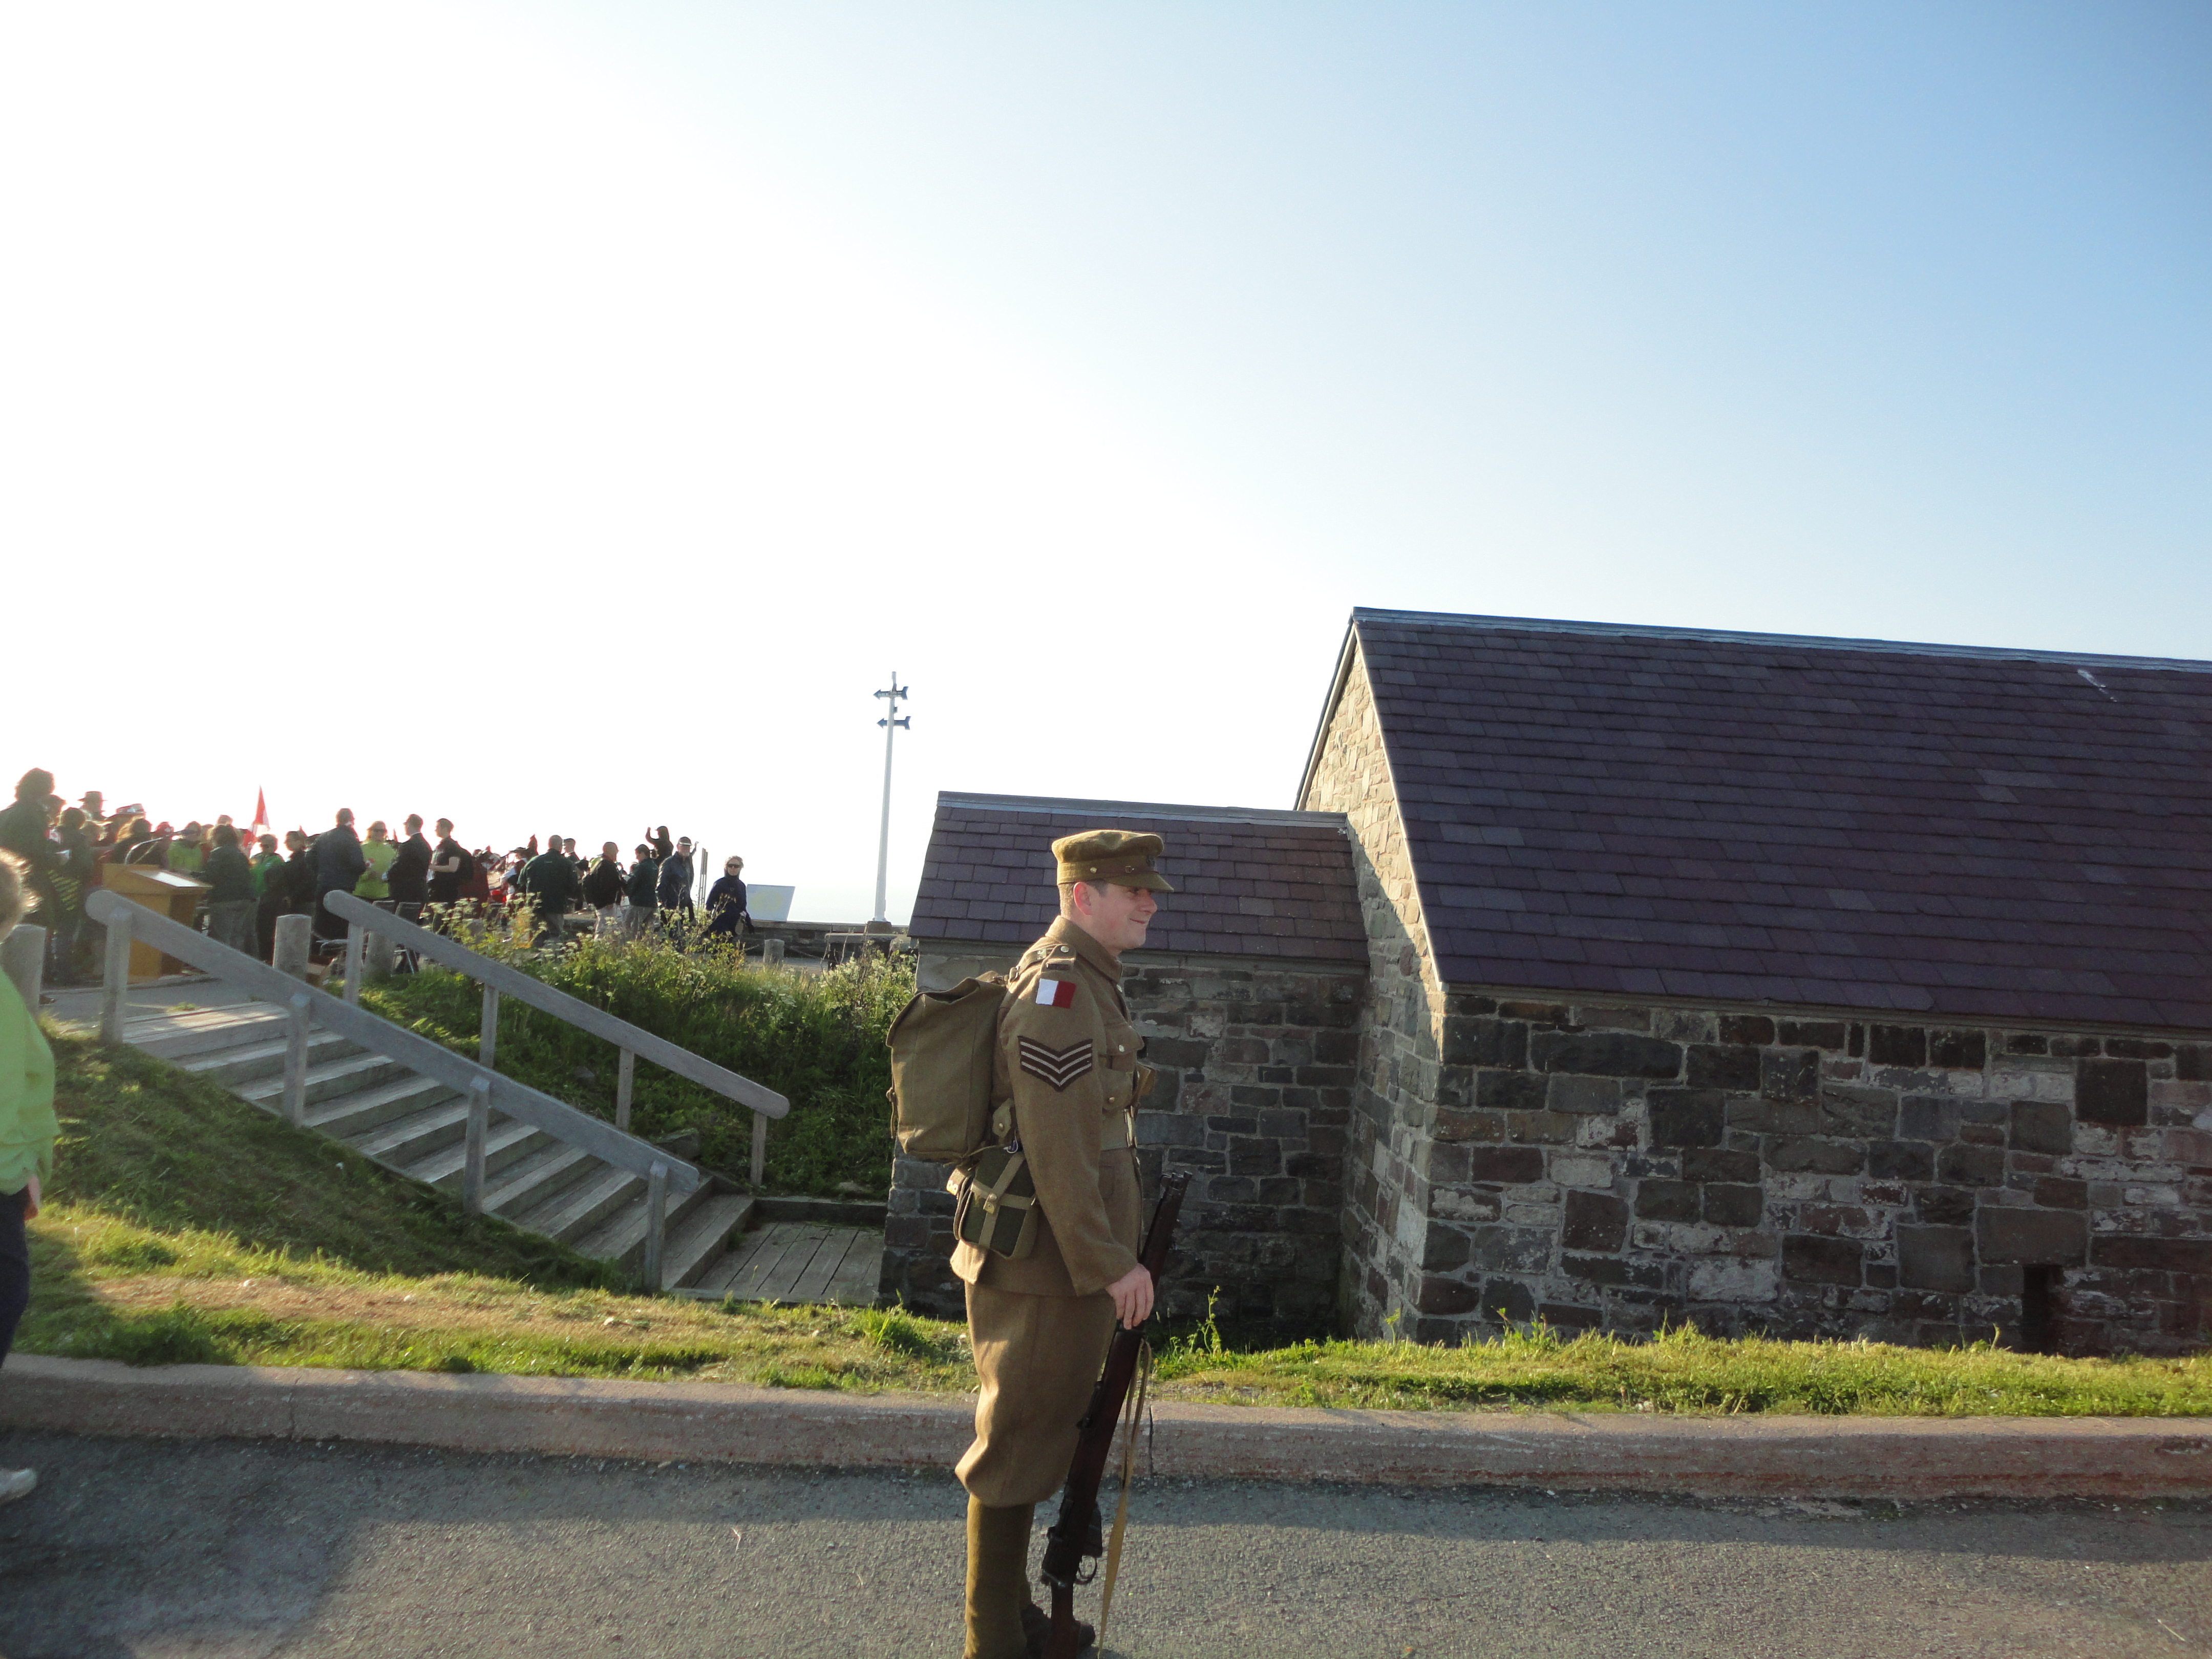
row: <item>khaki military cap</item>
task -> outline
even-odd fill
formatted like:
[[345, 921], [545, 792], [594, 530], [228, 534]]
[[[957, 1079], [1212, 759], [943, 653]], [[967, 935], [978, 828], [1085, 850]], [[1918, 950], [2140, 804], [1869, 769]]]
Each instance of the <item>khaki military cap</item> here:
[[1154, 860], [1164, 849], [1160, 836], [1099, 828], [1062, 838], [1053, 842], [1052, 849], [1058, 862], [1058, 883], [1093, 881], [1164, 892], [1176, 890], [1158, 873]]

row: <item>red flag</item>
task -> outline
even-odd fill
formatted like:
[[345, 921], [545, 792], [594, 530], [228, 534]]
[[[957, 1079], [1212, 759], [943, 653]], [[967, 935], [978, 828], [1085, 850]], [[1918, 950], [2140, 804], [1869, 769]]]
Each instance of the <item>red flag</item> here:
[[256, 806], [249, 833], [257, 840], [260, 835], [269, 832], [270, 827], [265, 803], [265, 793], [258, 787]]

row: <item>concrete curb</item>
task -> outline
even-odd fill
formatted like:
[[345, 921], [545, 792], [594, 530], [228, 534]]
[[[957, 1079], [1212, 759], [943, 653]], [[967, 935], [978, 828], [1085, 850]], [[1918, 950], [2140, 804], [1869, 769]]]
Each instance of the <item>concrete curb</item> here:
[[[1504, 1486], [1700, 1494], [1842, 1498], [2146, 1498], [2212, 1496], [2212, 1419], [1924, 1419], [1711, 1418], [1264, 1408], [1165, 1403], [1156, 1405], [1139, 1457], [1158, 1477], [1345, 1482], [1403, 1486]], [[206, 1366], [149, 1368], [17, 1353], [0, 1375], [0, 1425], [106, 1436], [218, 1437], [415, 1444], [456, 1450], [831, 1468], [950, 1468], [970, 1438], [971, 1403], [906, 1394], [868, 1396], [732, 1386], [405, 1372]]]

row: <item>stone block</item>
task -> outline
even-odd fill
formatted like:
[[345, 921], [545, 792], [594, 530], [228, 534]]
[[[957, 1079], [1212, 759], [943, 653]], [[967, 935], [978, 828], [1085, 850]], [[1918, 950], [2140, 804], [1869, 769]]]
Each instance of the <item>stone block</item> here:
[[1847, 1028], [1843, 1021], [1800, 1021], [1783, 1020], [1778, 1023], [1778, 1036], [1780, 1042], [1790, 1045], [1803, 1045], [1827, 1050], [1841, 1051], [1847, 1044]]
[[1910, 1095], [1900, 1102], [1895, 1133], [1901, 1139], [1948, 1143], [1957, 1139], [1960, 1121], [1960, 1103], [1955, 1099], [1940, 1096]]
[[1176, 1037], [1153, 1037], [1146, 1040], [1144, 1054], [1147, 1061], [1158, 1066], [1202, 1068], [1211, 1057], [1212, 1045], [1204, 1042]]
[[1985, 1263], [2023, 1263], [2079, 1265], [2087, 1260], [2087, 1234], [2086, 1217], [2080, 1212], [2004, 1207], [1984, 1204], [1977, 1218], [1977, 1238], [1980, 1258]]
[[1680, 1044], [1645, 1036], [1620, 1033], [1541, 1031], [1533, 1035], [1528, 1044], [1530, 1063], [1540, 1072], [1669, 1080], [1680, 1075], [1684, 1054]]
[[1634, 1212], [1638, 1218], [1683, 1221], [1696, 1221], [1700, 1216], [1699, 1188], [1696, 1183], [1674, 1180], [1647, 1178], [1638, 1182]]
[[1850, 1174], [1858, 1172], [1865, 1164], [1865, 1148], [1852, 1143], [1812, 1137], [1777, 1137], [1769, 1143], [1765, 1155], [1767, 1164], [1776, 1170], [1830, 1174]]
[[1563, 1187], [1592, 1189], [1610, 1189], [1614, 1173], [1614, 1159], [1601, 1154], [1583, 1154], [1561, 1151], [1549, 1156], [1549, 1179]]
[[1663, 1288], [1666, 1282], [1665, 1268], [1658, 1263], [1626, 1260], [1614, 1256], [1584, 1256], [1563, 1253], [1560, 1267], [1566, 1276], [1586, 1283], [1614, 1286], [1631, 1286], [1655, 1290]]
[[1820, 1077], [1820, 1053], [1816, 1048], [1776, 1048], [1761, 1054], [1758, 1085], [1759, 1094], [1771, 1100], [1784, 1102], [1808, 1102], [1816, 1097]]
[[1728, 1150], [1714, 1147], [1694, 1147], [1685, 1150], [1681, 1156], [1681, 1174], [1685, 1179], [1740, 1183], [1758, 1182], [1762, 1173], [1759, 1159], [1755, 1152]]
[[1506, 1133], [1508, 1140], [1540, 1145], [1565, 1145], [1573, 1143], [1580, 1123], [1584, 1121], [1572, 1115], [1545, 1110], [1514, 1111], [1506, 1113]]
[[2172, 1239], [2121, 1235], [2097, 1237], [2093, 1244], [2093, 1259], [2099, 1267], [2154, 1269], [2164, 1273], [2185, 1274], [2202, 1279], [2212, 1275], [2212, 1239]]
[[1762, 1304], [1774, 1301], [1778, 1294], [1781, 1265], [1777, 1260], [1720, 1258], [1692, 1262], [1687, 1270], [1685, 1289], [1689, 1300], [1738, 1304]]
[[1419, 1312], [1434, 1316], [1462, 1316], [1479, 1311], [1481, 1300], [1479, 1286], [1464, 1280], [1443, 1275], [1424, 1275], [1414, 1303]]
[[1571, 1074], [1555, 1074], [1549, 1078], [1545, 1105], [1552, 1111], [1584, 1115], [1611, 1114], [1619, 1110], [1622, 1089], [1616, 1079]]
[[1577, 1191], [1567, 1194], [1560, 1239], [1564, 1249], [1607, 1253], [1618, 1251], [1625, 1242], [1628, 1214], [1626, 1203], [1612, 1194]]
[[1935, 1169], [1935, 1147], [1919, 1141], [1873, 1140], [1868, 1144], [1867, 1175], [1876, 1179], [1919, 1182], [1932, 1180]]
[[1431, 1133], [1440, 1140], [1497, 1141], [1504, 1139], [1504, 1117], [1500, 1111], [1462, 1111], [1438, 1109]]
[[2173, 1058], [2174, 1046], [2167, 1042], [2111, 1036], [2104, 1041], [2104, 1054], [2113, 1057], [2160, 1060]]
[[1717, 1184], [1705, 1185], [1702, 1190], [1702, 1218], [1706, 1223], [1729, 1227], [1751, 1227], [1759, 1225], [1764, 1218], [1764, 1193], [1761, 1186]]
[[1481, 1307], [1485, 1314], [1510, 1324], [1524, 1324], [1534, 1318], [1536, 1304], [1535, 1297], [1527, 1285], [1516, 1280], [1492, 1277], [1483, 1286]]
[[1716, 1146], [1721, 1143], [1724, 1128], [1725, 1097], [1717, 1091], [1680, 1089], [1654, 1089], [1646, 1096], [1651, 1146], [1669, 1147]]
[[1420, 1261], [1423, 1272], [1430, 1273], [1448, 1273], [1467, 1264], [1472, 1257], [1472, 1242], [1468, 1235], [1462, 1231], [1431, 1221], [1426, 1228]]
[[1868, 1058], [1873, 1065], [1917, 1067], [1927, 1064], [1928, 1033], [1924, 1028], [1875, 1024], [1868, 1027]]
[[1927, 1064], [1935, 1067], [1980, 1070], [1988, 1063], [1987, 1034], [1980, 1030], [1937, 1030], [1928, 1032]]
[[1474, 1265], [1487, 1271], [1538, 1273], [1548, 1265], [1553, 1243], [1552, 1232], [1544, 1229], [1499, 1225], [1474, 1229]]
[[1849, 1136], [1890, 1136], [1896, 1133], [1899, 1114], [1898, 1097], [1886, 1090], [1830, 1083], [1820, 1087], [1820, 1102], [1824, 1133]]
[[2185, 1043], [2175, 1045], [2175, 1078], [2182, 1081], [2202, 1082], [2212, 1081], [2212, 1044]]
[[2010, 1107], [2009, 1145], [2017, 1151], [2062, 1156], [2072, 1152], [2073, 1112], [2066, 1106], [2049, 1102], [2016, 1101]]
[[1782, 1275], [1792, 1282], [1807, 1285], [1860, 1285], [1863, 1280], [1863, 1248], [1856, 1240], [1813, 1235], [1791, 1235], [1784, 1239]]
[[1775, 1022], [1765, 1016], [1731, 1015], [1723, 1014], [1719, 1024], [1719, 1037], [1723, 1043], [1759, 1047], [1776, 1042]]
[[1540, 1148], [1531, 1146], [1474, 1146], [1468, 1148], [1468, 1180], [1476, 1182], [1515, 1185], [1541, 1181], [1544, 1170], [1544, 1154]]
[[1686, 1050], [1686, 1082], [1690, 1088], [1756, 1092], [1761, 1086], [1761, 1055], [1757, 1048], [1733, 1045], [1694, 1043]]
[[2076, 1062], [2075, 1108], [2081, 1121], [2122, 1126], [2139, 1126], [2148, 1122], [2148, 1067], [2142, 1060], [2083, 1059]]
[[1959, 1187], [1990, 1187], [2001, 1185], [2004, 1176], [2004, 1157], [2001, 1148], [1968, 1145], [1954, 1145], [1941, 1148], [1938, 1158], [1938, 1177], [1946, 1183]]
[[2087, 1205], [2087, 1185], [2082, 1182], [2054, 1176], [2045, 1176], [2036, 1180], [2031, 1190], [2035, 1204], [2046, 1208], [2077, 1210], [2086, 1209]]
[[1438, 1058], [1445, 1065], [1520, 1068], [1527, 1060], [1528, 1029], [1524, 1023], [1483, 1016], [1447, 1016], [1444, 1019]]
[[1475, 1077], [1475, 1101], [1479, 1107], [1493, 1109], [1534, 1110], [1545, 1108], [1547, 1092], [1547, 1079], [1539, 1075], [1520, 1071], [1480, 1071]]

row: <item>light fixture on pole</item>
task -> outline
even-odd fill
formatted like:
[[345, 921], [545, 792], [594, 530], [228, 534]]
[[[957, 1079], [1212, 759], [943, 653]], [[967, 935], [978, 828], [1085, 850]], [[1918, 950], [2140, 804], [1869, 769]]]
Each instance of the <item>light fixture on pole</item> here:
[[886, 912], [888, 846], [894, 738], [898, 728], [910, 726], [910, 718], [897, 715], [898, 702], [909, 696], [908, 690], [899, 685], [894, 669], [889, 690], [878, 690], [872, 694], [878, 698], [890, 700], [886, 717], [878, 722], [886, 732], [884, 785], [878, 862], [873, 921], [888, 925]]

